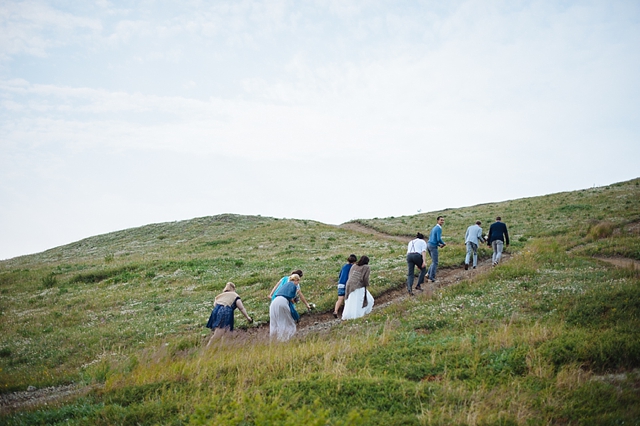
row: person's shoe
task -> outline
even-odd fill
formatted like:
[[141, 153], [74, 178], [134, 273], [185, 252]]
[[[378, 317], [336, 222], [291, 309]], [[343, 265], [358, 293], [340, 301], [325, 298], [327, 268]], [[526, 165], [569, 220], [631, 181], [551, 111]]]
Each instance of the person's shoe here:
[[333, 313], [334, 318], [338, 318], [338, 313], [334, 312]]
[[476, 269], [476, 266], [473, 266], [473, 269]]
[[468, 270], [469, 266], [469, 264], [467, 263], [465, 263], [464, 268], [466, 270]]
[[423, 290], [420, 285], [418, 286], [416, 286], [415, 290], [422, 291], [423, 291]]

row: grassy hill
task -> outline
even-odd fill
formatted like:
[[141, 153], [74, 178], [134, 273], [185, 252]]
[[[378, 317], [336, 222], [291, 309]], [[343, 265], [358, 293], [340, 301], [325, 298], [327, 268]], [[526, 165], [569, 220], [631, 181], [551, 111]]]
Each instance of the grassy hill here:
[[[501, 215], [511, 231], [510, 261], [452, 287], [441, 289], [431, 298], [402, 299], [359, 320], [341, 323], [325, 332], [306, 334], [285, 344], [271, 344], [253, 331], [268, 323], [268, 292], [280, 277], [299, 267], [304, 270], [303, 293], [322, 312], [333, 309], [336, 276], [348, 253], [365, 254], [371, 258], [373, 297], [404, 285], [405, 273], [405, 243], [312, 221], [225, 215], [148, 226], [97, 236], [41, 253], [0, 262], [0, 393], [75, 383], [78, 387], [91, 386], [91, 392], [32, 411], [11, 412], [7, 409], [0, 419], [7, 424], [593, 424], [638, 424], [640, 409], [640, 276], [634, 268], [616, 268], [598, 258], [616, 256], [640, 260], [640, 178], [604, 187], [396, 218], [358, 220], [360, 224], [390, 235], [405, 236], [428, 231], [438, 215], [445, 215], [444, 238], [449, 245], [441, 251], [441, 267], [459, 269], [464, 259], [463, 231], [476, 220], [482, 220], [485, 231], [496, 215]], [[206, 323], [216, 296], [228, 281], [234, 281], [255, 323], [250, 325], [236, 314], [236, 326], [249, 331], [233, 341], [205, 349]], [[481, 248], [481, 258], [491, 256], [487, 248]]]

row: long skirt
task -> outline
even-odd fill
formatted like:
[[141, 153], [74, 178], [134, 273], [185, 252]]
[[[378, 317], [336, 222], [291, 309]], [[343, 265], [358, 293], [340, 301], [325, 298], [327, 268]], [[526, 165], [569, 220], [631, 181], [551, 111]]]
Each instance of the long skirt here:
[[296, 333], [296, 324], [292, 316], [288, 300], [284, 297], [278, 296], [271, 302], [270, 309], [270, 337], [282, 341], [287, 341]]
[[[342, 317], [343, 320], [359, 318], [371, 312], [374, 304], [374, 298], [366, 288], [362, 287], [350, 293], [348, 299], [346, 299]], [[367, 306], [363, 308], [362, 305], [366, 294], [368, 302]]]

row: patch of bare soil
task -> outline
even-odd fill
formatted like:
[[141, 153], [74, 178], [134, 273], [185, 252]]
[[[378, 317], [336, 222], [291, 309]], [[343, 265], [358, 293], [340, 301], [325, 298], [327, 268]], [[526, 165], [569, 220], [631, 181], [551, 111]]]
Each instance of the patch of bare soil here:
[[0, 414], [6, 414], [12, 412], [40, 406], [53, 405], [88, 393], [94, 387], [86, 386], [78, 386], [74, 384], [36, 389], [31, 387], [26, 391], [16, 392], [5, 394], [0, 394]]
[[382, 238], [402, 242], [408, 243], [413, 237], [407, 236], [399, 236], [386, 234], [378, 231], [374, 229], [358, 223], [350, 222], [339, 225], [340, 228], [348, 229], [362, 233], [376, 236]]
[[634, 222], [629, 224], [625, 227], [627, 232], [633, 234], [640, 235], [640, 221], [638, 222]]
[[636, 270], [640, 270], [640, 261], [633, 259], [621, 257], [595, 257], [599, 260], [612, 264], [617, 267], [628, 268]]

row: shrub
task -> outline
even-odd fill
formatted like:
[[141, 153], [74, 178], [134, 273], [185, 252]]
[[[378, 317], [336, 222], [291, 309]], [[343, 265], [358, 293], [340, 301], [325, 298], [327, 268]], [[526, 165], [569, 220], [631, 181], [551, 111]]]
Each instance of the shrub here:
[[596, 240], [610, 237], [612, 235], [615, 228], [615, 225], [609, 222], [600, 222], [595, 225], [591, 226], [588, 232], [588, 238], [592, 240]]
[[42, 283], [45, 288], [51, 288], [57, 286], [58, 282], [56, 277], [54, 273], [51, 273], [42, 278]]

